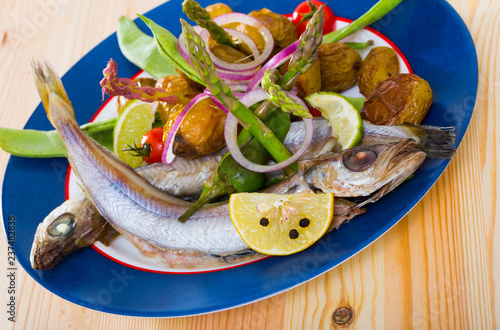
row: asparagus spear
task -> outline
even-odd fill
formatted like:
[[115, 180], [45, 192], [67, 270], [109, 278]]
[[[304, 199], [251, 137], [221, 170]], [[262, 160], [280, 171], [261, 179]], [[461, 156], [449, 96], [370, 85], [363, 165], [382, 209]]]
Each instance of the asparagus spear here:
[[207, 29], [213, 39], [219, 43], [224, 44], [236, 48], [232, 40], [230, 35], [221, 27], [217, 23], [211, 19], [210, 13], [206, 10], [197, 2], [193, 0], [185, 0], [182, 4], [182, 9], [184, 13], [188, 16], [190, 20], [194, 21], [201, 27]]
[[266, 69], [263, 76], [262, 81], [262, 86], [264, 90], [268, 93], [268, 99], [271, 104], [277, 107], [281, 108], [282, 111], [293, 114], [300, 117], [306, 118], [310, 118], [312, 117], [307, 108], [297, 101], [291, 98], [286, 94], [281, 86], [276, 83], [278, 79], [278, 73], [276, 69]]
[[[295, 84], [300, 75], [308, 71], [310, 67], [314, 64], [318, 56], [318, 47], [321, 45], [323, 36], [324, 14], [323, 9], [325, 5], [322, 5], [315, 13], [312, 18], [308, 23], [304, 32], [299, 39], [297, 49], [290, 59], [288, 66], [288, 70], [278, 84], [285, 90], [291, 90]], [[255, 113], [260, 117], [265, 118], [269, 112], [273, 110], [269, 102], [264, 102]], [[238, 138], [238, 139], [245, 142], [249, 138], [248, 134], [243, 131]]]
[[212, 61], [208, 53], [205, 48], [205, 44], [191, 26], [185, 21], [181, 19], [182, 28], [190, 55], [190, 60], [196, 68], [200, 78], [202, 78], [214, 96], [216, 96], [224, 105], [252, 134], [272, 156], [278, 163], [291, 157], [290, 153], [283, 145], [270, 129], [269, 129], [254, 115], [252, 111], [242, 104], [231, 92], [229, 87], [219, 78]]

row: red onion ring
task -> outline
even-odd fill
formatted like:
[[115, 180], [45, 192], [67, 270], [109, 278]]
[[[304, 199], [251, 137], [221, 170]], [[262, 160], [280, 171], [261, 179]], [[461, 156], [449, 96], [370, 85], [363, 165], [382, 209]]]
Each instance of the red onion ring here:
[[[247, 15], [239, 13], [229, 13], [214, 18], [214, 20], [217, 24], [222, 25], [233, 23], [243, 23], [256, 28], [263, 38], [265, 42], [265, 47], [262, 53], [254, 58], [253, 62], [237, 64], [226, 62], [216, 58], [211, 58], [216, 66], [221, 68], [233, 71], [239, 71], [252, 69], [262, 64], [270, 55], [274, 47], [274, 41], [271, 33], [263, 23], [256, 19]], [[208, 31], [201, 36], [204, 41], [208, 40]]]
[[174, 141], [175, 140], [175, 136], [183, 120], [189, 111], [195, 104], [204, 99], [211, 96], [208, 94], [202, 93], [194, 97], [184, 108], [178, 116], [168, 134], [164, 145], [164, 149], [162, 155], [162, 163], [170, 164], [176, 157], [172, 150]]
[[228, 28], [222, 28], [229, 34], [234, 37], [238, 39], [247, 45], [252, 53], [252, 57], [257, 58], [260, 54], [260, 53], [254, 41], [246, 34], [237, 30]]
[[[294, 155], [282, 162], [272, 165], [262, 165], [251, 162], [242, 154], [237, 143], [237, 132], [238, 120], [232, 113], [228, 113], [226, 118], [224, 134], [227, 147], [232, 156], [238, 164], [249, 170], [260, 173], [265, 173], [280, 170], [296, 162], [306, 151], [313, 139], [313, 122], [311, 118], [305, 118], [303, 119], [305, 126], [305, 137], [301, 146]], [[245, 94], [240, 100], [244, 105], [248, 107], [260, 101], [267, 99], [267, 93], [261, 89], [258, 89]], [[294, 94], [289, 93], [290, 97]], [[297, 96], [293, 96], [294, 100]]]
[[277, 68], [288, 60], [293, 54], [296, 50], [298, 45], [298, 40], [281, 51], [268, 61], [257, 73], [250, 82], [248, 86], [247, 92], [248, 92], [256, 88], [256, 87], [260, 82], [263, 76], [265, 70], [269, 68]]

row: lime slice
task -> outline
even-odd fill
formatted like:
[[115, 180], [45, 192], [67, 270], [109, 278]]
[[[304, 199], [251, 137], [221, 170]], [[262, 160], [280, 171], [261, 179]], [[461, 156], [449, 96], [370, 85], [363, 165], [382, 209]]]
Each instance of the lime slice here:
[[329, 120], [330, 124], [332, 127], [332, 135], [337, 136], [344, 150], [355, 146], [361, 141], [363, 132], [363, 123], [360, 114], [352, 103], [348, 99], [341, 95], [330, 92], [320, 92], [310, 95], [305, 98], [308, 103], [313, 107], [319, 110], [324, 117]]
[[152, 127], [157, 106], [157, 102], [152, 103], [148, 103], [138, 100], [134, 100], [128, 104], [120, 115], [115, 125], [113, 134], [114, 138], [114, 150], [115, 154], [133, 168], [140, 166], [142, 163], [142, 157], [134, 156], [129, 152], [122, 151], [130, 146], [139, 145], [142, 138]]
[[240, 193], [231, 195], [229, 203], [229, 211], [232, 222], [242, 239], [250, 248], [261, 253], [271, 255], [289, 255], [303, 250], [312, 245], [325, 234], [331, 222], [333, 215], [333, 202], [334, 198], [332, 193], [318, 194], [310, 192], [301, 192], [303, 193], [285, 195], [261, 193]]

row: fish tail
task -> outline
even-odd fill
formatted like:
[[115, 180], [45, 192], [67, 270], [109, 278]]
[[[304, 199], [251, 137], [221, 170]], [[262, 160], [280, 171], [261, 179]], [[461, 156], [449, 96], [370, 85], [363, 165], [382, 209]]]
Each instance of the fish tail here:
[[446, 159], [450, 158], [454, 155], [456, 150], [455, 145], [455, 127], [440, 127], [421, 125], [406, 124], [402, 125], [407, 128], [420, 139], [419, 146], [422, 151], [426, 152], [427, 156], [433, 158], [442, 158]]
[[56, 115], [63, 113], [69, 117], [74, 119], [75, 115], [74, 110], [60, 78], [55, 72], [51, 65], [44, 61], [38, 61], [32, 60], [32, 67], [35, 83], [48, 117], [55, 128], [56, 124], [54, 120]]

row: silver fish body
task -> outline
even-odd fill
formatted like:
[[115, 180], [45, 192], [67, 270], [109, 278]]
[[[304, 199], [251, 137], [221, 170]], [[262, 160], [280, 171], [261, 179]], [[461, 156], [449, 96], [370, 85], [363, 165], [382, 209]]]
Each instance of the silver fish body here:
[[225, 147], [219, 151], [196, 159], [190, 160], [178, 157], [170, 164], [158, 163], [143, 166], [136, 169], [137, 173], [157, 188], [172, 196], [184, 199], [194, 199], [198, 197], [203, 189], [203, 185], [215, 169], [227, 150]]

